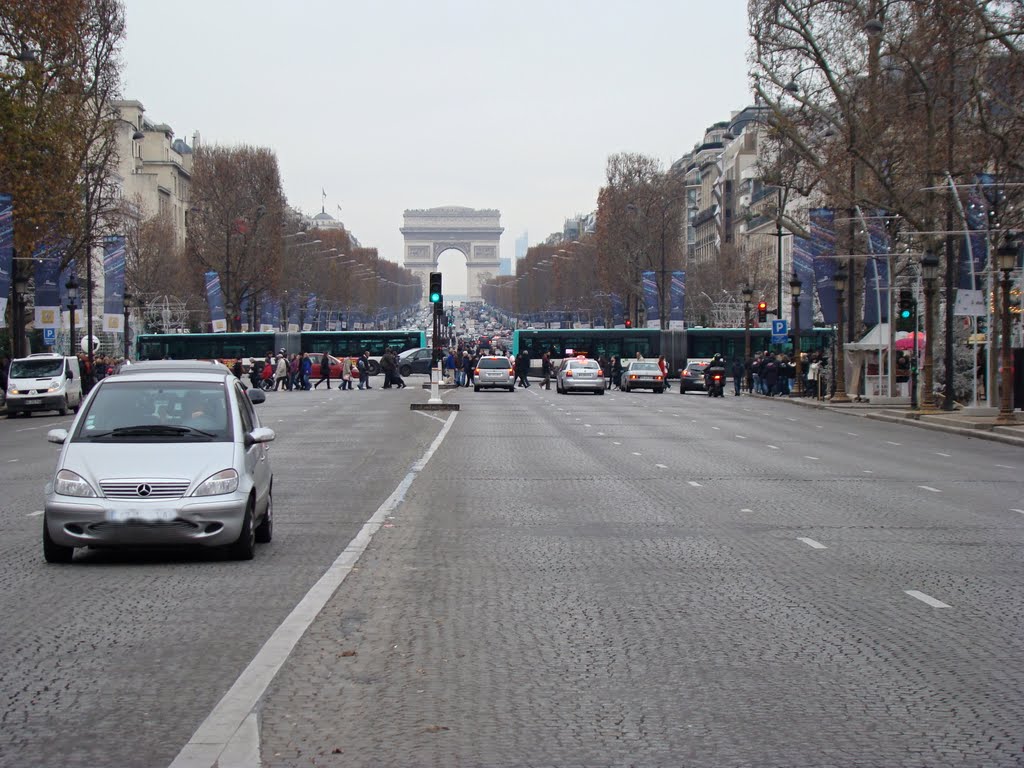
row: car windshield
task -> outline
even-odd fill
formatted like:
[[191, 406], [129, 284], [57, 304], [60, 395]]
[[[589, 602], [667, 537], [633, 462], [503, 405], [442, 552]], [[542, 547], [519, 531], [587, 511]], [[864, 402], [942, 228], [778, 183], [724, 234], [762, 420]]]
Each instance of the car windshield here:
[[660, 369], [656, 362], [635, 362], [631, 364], [630, 371], [660, 371]]
[[41, 378], [59, 376], [63, 373], [64, 358], [57, 358], [43, 358], [16, 360], [11, 363], [9, 374], [10, 378]]
[[484, 369], [506, 369], [510, 367], [510, 364], [508, 360], [504, 358], [484, 358], [479, 361], [479, 368]]
[[131, 381], [111, 379], [102, 384], [90, 402], [73, 439], [77, 442], [141, 442], [226, 441], [232, 438], [226, 391], [222, 383], [214, 382]]

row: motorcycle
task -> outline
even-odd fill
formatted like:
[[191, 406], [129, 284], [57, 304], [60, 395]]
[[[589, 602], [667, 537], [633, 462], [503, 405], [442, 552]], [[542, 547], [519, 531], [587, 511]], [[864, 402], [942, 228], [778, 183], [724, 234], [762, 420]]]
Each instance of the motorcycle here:
[[706, 374], [706, 386], [708, 397], [724, 397], [725, 373], [725, 368], [714, 367], [716, 368], [708, 368]]

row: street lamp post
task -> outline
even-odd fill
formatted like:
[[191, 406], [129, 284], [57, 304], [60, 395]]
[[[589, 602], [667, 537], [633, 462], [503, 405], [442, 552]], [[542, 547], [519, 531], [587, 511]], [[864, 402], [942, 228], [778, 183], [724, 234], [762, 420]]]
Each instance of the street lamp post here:
[[829, 401], [835, 403], [851, 403], [845, 389], [844, 340], [844, 323], [845, 293], [847, 286], [847, 273], [845, 267], [841, 266], [835, 270], [833, 280], [837, 301], [837, 351], [834, 369], [835, 390]]
[[743, 288], [741, 292], [743, 297], [744, 305], [744, 367], [746, 372], [745, 377], [747, 381], [751, 381], [749, 368], [751, 364], [751, 348], [750, 315], [753, 290], [748, 283]]
[[[15, 357], [24, 356], [26, 352], [24, 345], [25, 337], [25, 307], [28, 288], [28, 279], [17, 269], [13, 280], [14, 292], [14, 318], [13, 329], [15, 334], [13, 352]], [[19, 262], [14, 262], [16, 267]]]
[[70, 318], [69, 347], [69, 355], [75, 356], [75, 347], [76, 313], [78, 293], [78, 284], [76, 276], [73, 273], [69, 278], [66, 284], [68, 307]]
[[[933, 307], [935, 288], [935, 282], [938, 275], [939, 258], [929, 249], [921, 259], [921, 273], [924, 285], [925, 303], [925, 344], [924, 359], [922, 367], [923, 377], [923, 391], [921, 397], [920, 411], [924, 413], [935, 412], [937, 409], [935, 404], [933, 371], [934, 319], [934, 311]], [[947, 398], [953, 393], [946, 393]]]
[[795, 386], [791, 396], [796, 397], [803, 397], [801, 349], [800, 340], [800, 319], [799, 302], [803, 284], [794, 270], [790, 283], [793, 312], [793, 343], [795, 363]]
[[1016, 266], [1018, 249], [1015, 245], [1008, 244], [999, 248], [997, 254], [999, 269], [1002, 273], [1001, 296], [1001, 355], [1000, 378], [1000, 404], [996, 424], [1001, 425], [1017, 424], [1014, 414], [1013, 399], [1013, 368], [1010, 341], [1011, 334], [1010, 297], [1011, 288], [1010, 275]]
[[129, 324], [131, 308], [130, 302], [133, 297], [129, 292], [125, 291], [123, 297], [123, 356], [124, 360], [128, 360], [130, 351], [129, 328]]

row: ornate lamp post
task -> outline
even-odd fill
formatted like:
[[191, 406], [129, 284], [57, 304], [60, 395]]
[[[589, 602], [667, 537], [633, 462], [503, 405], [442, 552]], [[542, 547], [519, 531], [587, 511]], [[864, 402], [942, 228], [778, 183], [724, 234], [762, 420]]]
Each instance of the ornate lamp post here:
[[750, 314], [753, 291], [749, 284], [746, 284], [741, 291], [744, 303], [744, 377], [747, 384], [748, 392], [752, 391], [752, 381], [750, 369], [751, 360]]
[[130, 301], [133, 297], [128, 291], [125, 291], [123, 297], [123, 356], [124, 360], [128, 360], [130, 351], [129, 328], [129, 321], [131, 308]]
[[68, 307], [70, 318], [69, 349], [69, 355], [75, 355], [76, 315], [78, 292], [79, 287], [76, 276], [73, 273], [69, 278], [66, 284]]
[[17, 357], [25, 355], [24, 339], [25, 335], [25, 326], [24, 319], [26, 299], [28, 288], [28, 280], [18, 269], [14, 276], [13, 284], [14, 290], [14, 307], [13, 326], [14, 334], [13, 355]]
[[845, 267], [839, 266], [833, 276], [833, 281], [837, 299], [837, 351], [834, 370], [835, 390], [829, 401], [835, 403], [851, 403], [845, 389], [845, 375], [844, 352], [845, 341], [844, 334], [844, 323], [845, 293], [847, 285], [847, 273]]
[[[933, 370], [934, 322], [934, 307], [935, 282], [938, 275], [939, 257], [929, 250], [921, 258], [921, 273], [924, 285], [925, 305], [925, 348], [922, 368], [923, 376], [923, 389], [920, 409], [921, 413], [935, 412], [937, 409], [935, 404]], [[953, 394], [947, 393], [947, 397]]]
[[1001, 335], [1000, 398], [999, 413], [996, 419], [996, 425], [1011, 425], [1017, 423], [1014, 413], [1013, 402], [1013, 366], [1010, 347], [1011, 327], [1010, 310], [1011, 290], [1010, 275], [1016, 266], [1018, 249], [1015, 245], [1008, 244], [998, 249], [997, 256], [998, 261], [997, 266], [1002, 273]]
[[800, 338], [800, 322], [799, 301], [803, 284], [794, 270], [790, 282], [793, 311], [793, 343], [795, 363], [795, 385], [791, 397], [803, 397], [801, 349]]

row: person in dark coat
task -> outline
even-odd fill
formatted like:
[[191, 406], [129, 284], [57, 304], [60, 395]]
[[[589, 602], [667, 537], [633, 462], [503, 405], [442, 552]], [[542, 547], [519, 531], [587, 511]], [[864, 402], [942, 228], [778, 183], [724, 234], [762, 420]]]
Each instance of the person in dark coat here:
[[331, 389], [330, 380], [330, 358], [327, 352], [324, 352], [320, 360], [320, 377], [313, 386], [315, 390], [320, 384], [326, 381], [326, 387], [329, 391]]

